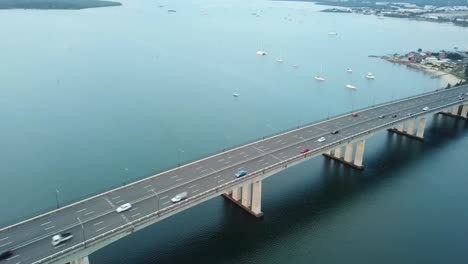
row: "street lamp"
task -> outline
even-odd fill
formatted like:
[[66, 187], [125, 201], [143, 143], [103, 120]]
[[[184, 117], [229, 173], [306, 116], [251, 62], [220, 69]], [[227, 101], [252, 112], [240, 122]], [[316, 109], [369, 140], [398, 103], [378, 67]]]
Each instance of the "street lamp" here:
[[60, 192], [59, 192], [58, 188], [56, 188], [55, 193], [56, 201], [56, 205], [57, 209], [60, 207], [59, 198], [58, 196]]
[[156, 190], [152, 189], [150, 190], [155, 194], [157, 201], [157, 212], [159, 215], [160, 207], [160, 203], [159, 205], [160, 201], [159, 196], [155, 191]]
[[77, 217], [77, 219], [79, 222], [81, 226], [82, 230], [83, 240], [85, 248], [86, 248], [86, 242], [84, 228], [83, 224], [79, 217]]
[[181, 153], [184, 153], [184, 150], [183, 149], [179, 149], [177, 150], [178, 160], [178, 168], [181, 164], [181, 160], [180, 162], [181, 157]]

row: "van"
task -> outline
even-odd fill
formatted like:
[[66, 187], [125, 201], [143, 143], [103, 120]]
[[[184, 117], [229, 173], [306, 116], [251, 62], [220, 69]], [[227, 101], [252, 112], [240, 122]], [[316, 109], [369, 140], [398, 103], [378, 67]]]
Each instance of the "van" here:
[[180, 201], [185, 199], [188, 195], [188, 193], [187, 192], [184, 192], [180, 193], [175, 196], [170, 200], [174, 203], [180, 202]]

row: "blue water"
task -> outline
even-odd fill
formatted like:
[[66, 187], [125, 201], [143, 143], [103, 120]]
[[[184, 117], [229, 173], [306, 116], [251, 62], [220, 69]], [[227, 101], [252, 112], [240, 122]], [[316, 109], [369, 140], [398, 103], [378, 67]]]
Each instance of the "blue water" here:
[[[468, 47], [468, 29], [449, 25], [360, 15], [320, 13], [321, 7], [306, 2], [252, 1], [124, 1], [122, 7], [69, 11], [8, 10], [0, 12], [0, 90], [1, 148], [0, 227], [56, 207], [55, 189], [59, 189], [59, 203], [65, 204], [175, 166], [181, 149], [180, 161], [185, 162], [270, 134], [366, 106], [436, 89], [445, 84], [423, 73], [367, 56], [400, 53], [418, 49], [435, 50]], [[288, 170], [265, 181], [263, 200], [264, 220], [253, 219], [219, 197], [115, 243], [91, 256], [91, 263], [179, 263], [183, 262], [232, 263], [344, 263], [416, 263], [464, 263], [468, 261], [466, 232], [468, 183], [464, 162], [468, 142], [465, 122], [439, 118], [431, 121], [424, 144], [381, 133], [366, 143], [365, 172], [355, 172], [319, 158]], [[322, 69], [326, 82], [318, 83], [313, 78]], [[372, 82], [363, 78], [369, 70], [377, 77]], [[344, 87], [348, 82], [359, 88], [352, 93]], [[269, 54], [261, 58], [254, 54], [261, 48]], [[284, 60], [282, 64], [274, 61], [281, 53]], [[231, 97], [233, 92], [240, 93], [240, 98]], [[345, 73], [348, 67], [353, 69], [353, 74]], [[337, 36], [327, 34], [336, 30]]]

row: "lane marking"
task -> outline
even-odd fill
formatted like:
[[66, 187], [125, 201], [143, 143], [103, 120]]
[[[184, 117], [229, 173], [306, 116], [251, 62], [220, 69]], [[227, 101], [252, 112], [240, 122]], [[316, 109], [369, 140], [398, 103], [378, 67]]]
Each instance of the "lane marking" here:
[[199, 191], [199, 189], [195, 190], [191, 193], [195, 193]]
[[282, 161], [282, 159], [281, 159], [276, 156], [272, 154], [268, 154], [279, 161]]
[[279, 143], [283, 140], [280, 139], [275, 142], [278, 143]]
[[115, 196], [117, 197], [110, 198], [113, 200], [120, 198], [120, 196]]
[[230, 159], [234, 157], [235, 156], [229, 156], [228, 159]]
[[263, 164], [265, 166], [269, 164], [269, 162], [267, 162]]
[[225, 181], [225, 179], [221, 179], [217, 181], [219, 182], [218, 183]]
[[174, 181], [178, 182], [176, 181], [181, 181], [182, 179], [183, 178], [179, 178]]
[[160, 200], [168, 198], [167, 194], [166, 196], [163, 197], [159, 199], [162, 199]]
[[143, 188], [151, 188], [152, 186], [153, 185], [148, 185]]
[[120, 203], [125, 201], [123, 200], [118, 200], [120, 201], [116, 201], [116, 203]]
[[43, 226], [44, 226], [51, 223], [51, 221], [49, 221], [47, 222], [40, 225]]
[[249, 156], [248, 154], [247, 154], [242, 157], [245, 158]]
[[65, 246], [65, 243], [62, 243], [60, 244], [56, 246], [55, 245], [55, 249], [61, 248], [61, 247]]
[[193, 186], [187, 187], [190, 189], [196, 187], [196, 185], [191, 185]]
[[170, 202], [171, 201], [167, 201], [163, 203], [161, 204], [164, 205]]
[[7, 246], [8, 245], [12, 243], [13, 242], [8, 242], [8, 243], [1, 245], [0, 246], [1, 247]]
[[142, 213], [137, 213], [133, 215], [130, 217], [135, 217], [141, 214]]
[[76, 213], [80, 213], [88, 209], [86, 208], [76, 211]]
[[198, 170], [199, 170], [203, 168], [204, 167], [200, 166], [195, 169]]
[[245, 151], [244, 151], [240, 153], [238, 154], [241, 155], [245, 154]]
[[45, 231], [49, 230], [53, 228], [55, 228], [55, 226], [52, 226], [48, 227], [44, 229]]
[[286, 155], [282, 157], [284, 158], [282, 159], [285, 159], [289, 156]]
[[297, 146], [296, 149], [298, 149], [302, 147], [303, 146]]
[[91, 214], [95, 212], [93, 211], [83, 214], [86, 216]]
[[93, 224], [95, 226], [99, 225], [105, 222], [103, 221]]
[[11, 260], [20, 256], [21, 255], [16, 255], [14, 256], [13, 256], [7, 259], [7, 261]]
[[220, 162], [224, 161], [224, 158], [220, 159], [217, 161]]
[[227, 161], [223, 164], [227, 164], [231, 163], [231, 161]]
[[106, 228], [107, 227], [104, 227], [100, 228], [96, 230], [95, 231], [95, 232], [99, 232]]
[[1, 241], [8, 239], [10, 237], [5, 237], [1, 239], [0, 240]]
[[172, 179], [176, 178], [180, 175], [177, 174], [176, 175], [169, 177]]
[[209, 169], [205, 169], [201, 171], [199, 172], [201, 173], [205, 173], [203, 172], [209, 171]]

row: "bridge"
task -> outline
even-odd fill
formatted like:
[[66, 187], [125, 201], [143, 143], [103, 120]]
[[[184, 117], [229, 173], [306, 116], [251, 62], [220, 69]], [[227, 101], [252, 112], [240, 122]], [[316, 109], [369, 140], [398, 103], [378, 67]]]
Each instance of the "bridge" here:
[[[378, 105], [336, 117], [301, 127], [190, 163], [129, 184], [0, 229], [0, 252], [11, 250], [14, 254], [0, 263], [67, 263], [80, 264], [89, 263], [88, 255], [113, 242], [170, 216], [215, 197], [223, 196], [236, 204], [258, 218], [263, 215], [261, 210], [262, 180], [289, 167], [317, 156], [322, 155], [357, 169], [363, 169], [363, 161], [366, 139], [378, 132], [387, 131], [418, 140], [423, 140], [426, 120], [429, 115], [442, 114], [452, 117], [466, 119], [468, 111], [468, 85], [430, 92]], [[51, 237], [63, 233], [72, 233], [74, 238], [56, 246], [51, 245]], [[171, 203], [171, 198], [182, 192], [188, 192], [187, 199], [175, 203]], [[115, 208], [126, 203], [130, 203], [134, 206], [128, 211], [117, 213]], [[248, 175], [236, 179], [235, 173], [244, 169]]]

